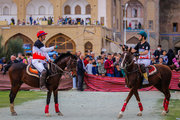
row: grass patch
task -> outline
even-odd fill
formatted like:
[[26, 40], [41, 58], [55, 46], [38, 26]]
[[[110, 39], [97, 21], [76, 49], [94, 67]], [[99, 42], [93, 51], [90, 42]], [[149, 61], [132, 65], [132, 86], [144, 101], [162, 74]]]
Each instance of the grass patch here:
[[[14, 105], [19, 105], [25, 102], [34, 100], [44, 98], [42, 97], [46, 95], [42, 92], [32, 91], [19, 91], [16, 97], [14, 103], [16, 104]], [[10, 102], [9, 101], [9, 95], [10, 91], [0, 91], [0, 108], [5, 107], [9, 107]]]
[[[163, 120], [180, 120], [180, 100], [178, 99], [171, 99], [169, 105], [169, 114], [168, 112], [167, 116], [163, 117]], [[163, 103], [163, 99], [160, 99], [158, 102], [158, 104], [162, 104]]]

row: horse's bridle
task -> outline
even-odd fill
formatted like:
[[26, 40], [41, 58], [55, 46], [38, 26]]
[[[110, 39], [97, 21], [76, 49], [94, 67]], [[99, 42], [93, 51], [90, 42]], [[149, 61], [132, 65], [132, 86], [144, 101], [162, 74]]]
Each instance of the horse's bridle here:
[[[64, 73], [68, 74], [72, 79], [73, 77], [71, 73], [72, 69], [70, 68], [71, 69], [67, 71], [65, 70], [64, 70], [56, 64], [54, 63], [50, 63], [50, 64], [55, 66], [56, 70], [58, 69], [60, 72], [56, 71], [56, 73], [49, 76], [50, 77], [57, 76], [55, 75], [66, 74]], [[70, 64], [73, 64], [71, 62], [72, 58], [70, 58], [67, 63], [67, 68], [69, 68]], [[73, 60], [73, 63], [77, 62], [77, 60]]]

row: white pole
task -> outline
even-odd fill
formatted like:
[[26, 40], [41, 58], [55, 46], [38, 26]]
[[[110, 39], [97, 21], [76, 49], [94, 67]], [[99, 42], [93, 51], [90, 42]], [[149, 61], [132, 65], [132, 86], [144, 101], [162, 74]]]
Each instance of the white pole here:
[[126, 11], [128, 4], [127, 2], [125, 5], [125, 14], [124, 21], [125, 19], [124, 26], [124, 45], [126, 45], [126, 18], [127, 20], [126, 15]]

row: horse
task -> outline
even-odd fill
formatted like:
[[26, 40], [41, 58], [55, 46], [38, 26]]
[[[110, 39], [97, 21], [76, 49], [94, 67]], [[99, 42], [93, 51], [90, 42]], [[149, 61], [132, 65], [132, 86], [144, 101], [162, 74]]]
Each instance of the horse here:
[[[46, 116], [50, 116], [49, 111], [49, 105], [52, 92], [53, 92], [54, 96], [55, 109], [56, 113], [60, 116], [63, 116], [59, 109], [58, 98], [58, 89], [57, 89], [59, 85], [60, 79], [63, 73], [65, 72], [69, 73], [72, 72], [74, 73], [69, 75], [75, 75], [76, 73], [77, 58], [76, 56], [71, 54], [72, 53], [65, 53], [61, 55], [52, 63], [49, 64], [52, 66], [55, 72], [52, 71], [47, 78], [46, 82], [47, 94], [45, 110], [45, 114]], [[27, 74], [26, 69], [27, 65], [26, 65], [22, 63], [14, 63], [9, 69], [9, 75], [11, 83], [11, 88], [9, 96], [10, 102], [10, 107], [11, 115], [13, 116], [17, 116], [17, 114], [15, 110], [14, 109], [14, 101], [16, 97], [16, 95], [22, 84], [24, 83], [32, 87], [39, 88], [40, 84], [38, 83], [40, 82], [38, 77], [30, 76], [32, 75]]]
[[142, 116], [143, 106], [140, 100], [139, 94], [138, 93], [138, 89], [153, 86], [156, 88], [165, 95], [165, 97], [163, 103], [164, 110], [162, 111], [162, 115], [165, 115], [169, 112], [168, 107], [170, 99], [170, 93], [169, 88], [170, 82], [172, 75], [170, 67], [165, 65], [161, 65], [155, 64], [154, 66], [156, 67], [157, 71], [157, 72], [148, 77], [149, 83], [148, 85], [142, 85], [142, 79], [143, 81], [142, 72], [139, 64], [136, 64], [134, 60], [134, 56], [132, 52], [131, 53], [132, 48], [128, 49], [130, 50], [125, 50], [123, 47], [123, 53], [121, 57], [122, 58], [121, 67], [122, 68], [124, 68], [125, 74], [125, 82], [128, 88], [130, 88], [130, 91], [125, 101], [121, 110], [118, 115], [118, 117], [119, 119], [123, 117], [123, 113], [125, 110], [128, 103], [132, 96], [133, 95], [135, 95], [140, 110], [137, 115], [138, 116]]

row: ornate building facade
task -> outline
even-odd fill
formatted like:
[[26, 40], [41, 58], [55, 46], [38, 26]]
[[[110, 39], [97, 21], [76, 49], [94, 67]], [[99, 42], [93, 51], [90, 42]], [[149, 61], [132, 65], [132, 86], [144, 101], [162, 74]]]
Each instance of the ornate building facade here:
[[[158, 44], [162, 44], [164, 48], [176, 48], [180, 47], [178, 37], [169, 37], [168, 42], [163, 42], [168, 40], [166, 34], [172, 31], [163, 31], [164, 21], [162, 20], [166, 19], [165, 13], [172, 14], [172, 11], [177, 14], [179, 13], [172, 9], [178, 9], [178, 7], [174, 8], [170, 8], [167, 10], [163, 10], [164, 2], [161, 0], [0, 0], [0, 33], [3, 38], [3, 44], [5, 45], [9, 40], [13, 40], [13, 38], [19, 37], [23, 39], [25, 45], [30, 46], [27, 48], [31, 49], [33, 44], [37, 40], [36, 33], [40, 30], [45, 30], [48, 34], [46, 40], [44, 42], [46, 46], [50, 46], [59, 44], [62, 44], [57, 51], [62, 52], [70, 51], [74, 53], [77, 51], [82, 51], [82, 53], [86, 53], [88, 50], [93, 51], [98, 55], [102, 49], [111, 52], [119, 52], [120, 50], [118, 46], [113, 43], [114, 42], [123, 44], [124, 43], [128, 44], [132, 46], [138, 42], [137, 36], [137, 32], [143, 29], [148, 32], [148, 41], [150, 42], [152, 50], [156, 49]], [[170, 26], [169, 22], [165, 22], [171, 27], [174, 26], [172, 30], [176, 29], [175, 32], [178, 36], [179, 29], [175, 26], [179, 26], [177, 17], [172, 19], [170, 17], [167, 19], [173, 23]], [[73, 20], [77, 22], [77, 24], [62, 24], [62, 21], [59, 22], [60, 18], [63, 18], [69, 20], [69, 19]], [[49, 17], [53, 20], [52, 24], [50, 25], [42, 19], [48, 19]], [[34, 21], [35, 20], [37, 25], [30, 25], [30, 19], [31, 15]], [[23, 25], [18, 25], [18, 21], [23, 21], [27, 24]], [[14, 20], [16, 25], [8, 25], [12, 23], [12, 17]], [[124, 6], [127, 4], [126, 12]], [[176, 42], [170, 42], [174, 40]], [[178, 1], [177, 5], [180, 3]], [[82, 24], [80, 22], [83, 20]], [[126, 35], [126, 40], [124, 39]], [[173, 20], [177, 20], [173, 22]]]

